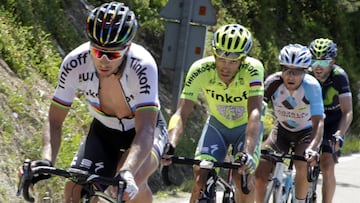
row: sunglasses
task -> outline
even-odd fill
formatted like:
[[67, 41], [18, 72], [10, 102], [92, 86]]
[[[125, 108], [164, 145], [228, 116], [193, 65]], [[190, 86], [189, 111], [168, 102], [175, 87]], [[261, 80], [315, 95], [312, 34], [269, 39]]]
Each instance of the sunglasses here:
[[223, 50], [219, 49], [213, 48], [213, 52], [217, 57], [233, 60], [239, 60], [245, 56], [247, 56], [242, 52], [227, 52]]
[[313, 67], [320, 66], [324, 67], [328, 67], [330, 65], [331, 61], [332, 60], [312, 60], [311, 65]]
[[127, 50], [128, 50], [128, 46], [127, 46], [120, 50], [116, 51], [105, 51], [91, 46], [90, 49], [92, 55], [99, 59], [104, 55], [110, 60], [112, 60], [121, 59], [124, 55]]
[[300, 76], [300, 75], [304, 74], [306, 69], [300, 68], [290, 68], [284, 67], [283, 69], [282, 67], [282, 72], [286, 75]]

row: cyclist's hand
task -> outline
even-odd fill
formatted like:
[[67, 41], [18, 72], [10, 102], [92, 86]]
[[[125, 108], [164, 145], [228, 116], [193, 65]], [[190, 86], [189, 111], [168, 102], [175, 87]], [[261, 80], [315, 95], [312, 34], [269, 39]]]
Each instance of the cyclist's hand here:
[[174, 155], [175, 149], [171, 143], [167, 143], [165, 146], [165, 148], [164, 152], [165, 152], [162, 156], [162, 158], [160, 162], [162, 165], [167, 166], [171, 164], [172, 163], [170, 158]]
[[137, 194], [139, 190], [134, 179], [134, 177], [130, 171], [126, 170], [120, 172], [120, 176], [126, 181], [126, 186], [125, 191], [128, 195], [130, 199], [130, 200], [134, 199], [134, 198]]
[[313, 166], [315, 165], [319, 158], [319, 154], [318, 152], [308, 148], [308, 149], [305, 150], [305, 158], [310, 165]]
[[[40, 160], [32, 161], [31, 164], [32, 169], [33, 167], [42, 166], [47, 166], [52, 167], [53, 165], [51, 161], [44, 159], [46, 160]], [[52, 176], [49, 174], [37, 174], [36, 176], [35, 174], [32, 180], [32, 184], [36, 184], [35, 183], [41, 180], [49, 179]]]
[[332, 139], [328, 141], [330, 142], [330, 143], [333, 147], [333, 152], [336, 152], [342, 148], [344, 141], [343, 137], [337, 134], [333, 134], [335, 135], [332, 135]]
[[237, 161], [245, 164], [245, 172], [249, 174], [253, 174], [255, 171], [256, 167], [256, 163], [254, 159], [253, 160], [253, 156], [248, 153], [240, 152], [242, 153], [237, 153], [239, 154], [235, 157]]

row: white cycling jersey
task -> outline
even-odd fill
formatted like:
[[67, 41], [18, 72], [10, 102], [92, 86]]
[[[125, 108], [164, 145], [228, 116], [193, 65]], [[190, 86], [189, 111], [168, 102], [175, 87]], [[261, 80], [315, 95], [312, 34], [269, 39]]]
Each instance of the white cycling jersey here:
[[[113, 115], [108, 115], [103, 112], [100, 105], [99, 94], [99, 81], [95, 67], [91, 59], [90, 50], [90, 42], [86, 42], [69, 53], [62, 62], [58, 78], [58, 83], [53, 98], [53, 104], [63, 108], [69, 109], [76, 95], [77, 90], [80, 90], [84, 95], [89, 105], [88, 107], [91, 114], [106, 126], [117, 130], [124, 131], [134, 128], [134, 118], [118, 118]], [[120, 81], [123, 91], [132, 114], [135, 115], [135, 111], [142, 109], [151, 109], [159, 111], [160, 107], [158, 96], [158, 72], [156, 62], [149, 52], [144, 48], [136, 43], [132, 43], [128, 52], [123, 74]]]
[[[274, 94], [269, 95], [265, 94], [264, 98], [266, 102], [267, 101], [271, 100], [273, 104], [274, 110], [275, 115], [280, 125], [289, 131], [293, 132], [297, 132], [306, 129], [310, 128], [312, 125], [311, 116], [318, 115], [324, 116], [324, 110], [322, 96], [322, 91], [319, 82], [312, 76], [306, 73], [301, 84], [299, 88], [297, 89], [291, 94], [290, 93], [282, 82], [281, 73], [282, 72], [278, 72], [271, 75], [266, 79], [265, 84], [265, 93], [275, 86], [276, 88], [273, 93]], [[272, 98], [267, 98], [270, 96]]]

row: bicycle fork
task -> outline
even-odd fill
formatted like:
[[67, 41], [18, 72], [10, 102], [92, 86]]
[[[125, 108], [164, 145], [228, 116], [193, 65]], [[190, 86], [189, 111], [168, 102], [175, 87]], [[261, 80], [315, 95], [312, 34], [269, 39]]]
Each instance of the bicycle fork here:
[[216, 186], [217, 178], [218, 178], [215, 170], [210, 170], [209, 174], [208, 172], [208, 177], [206, 182], [205, 191], [200, 191], [201, 195], [201, 198], [196, 202], [204, 202], [215, 203], [216, 201]]

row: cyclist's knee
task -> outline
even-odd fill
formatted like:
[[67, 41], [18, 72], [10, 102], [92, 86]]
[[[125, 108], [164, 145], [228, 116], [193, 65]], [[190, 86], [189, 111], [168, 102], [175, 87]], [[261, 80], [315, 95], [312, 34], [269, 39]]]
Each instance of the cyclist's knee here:
[[81, 193], [82, 187], [81, 185], [78, 185], [71, 181], [67, 181], [65, 185], [65, 191], [64, 189], [65, 195], [65, 202], [79, 202], [80, 200]]
[[334, 158], [333, 160], [333, 155], [330, 153], [322, 153], [320, 161], [320, 166], [322, 171], [324, 171], [333, 170], [333, 169], [335, 165]]
[[269, 161], [265, 159], [260, 159], [260, 163], [255, 172], [255, 181], [258, 182], [267, 182], [269, 178], [269, 176], [273, 167], [273, 164]]
[[204, 169], [200, 169], [200, 167], [196, 166], [193, 168], [195, 180], [195, 185], [198, 187], [202, 187], [206, 184], [207, 178], [208, 180], [209, 171]]

